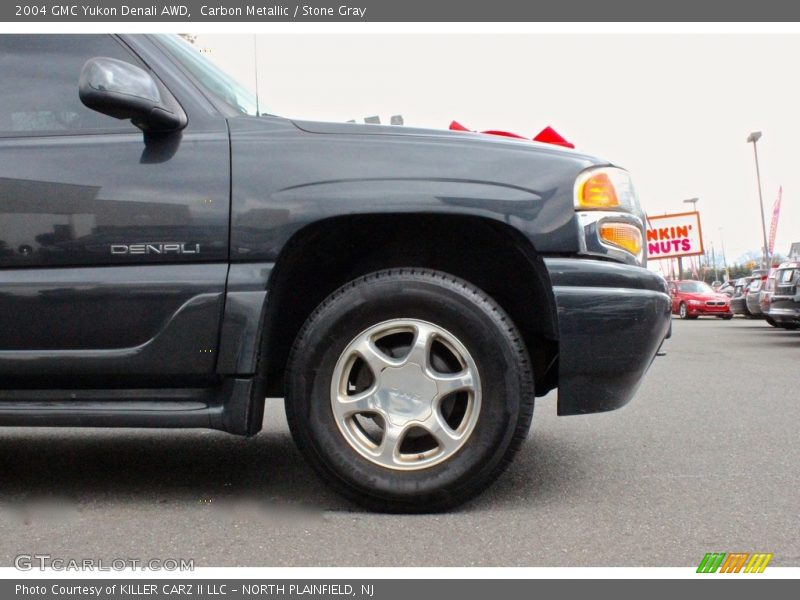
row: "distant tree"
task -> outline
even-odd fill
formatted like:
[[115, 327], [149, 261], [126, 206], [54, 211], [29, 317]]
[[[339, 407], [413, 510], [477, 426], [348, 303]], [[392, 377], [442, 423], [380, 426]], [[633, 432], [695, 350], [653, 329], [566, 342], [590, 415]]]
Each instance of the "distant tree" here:
[[772, 265], [778, 265], [783, 262], [785, 262], [789, 259], [786, 256], [779, 253], [776, 253], [771, 256], [771, 261]]
[[751, 251], [746, 252], [739, 257], [737, 261], [738, 264], [746, 264], [751, 263], [760, 264], [762, 257], [762, 252], [758, 251], [751, 250]]

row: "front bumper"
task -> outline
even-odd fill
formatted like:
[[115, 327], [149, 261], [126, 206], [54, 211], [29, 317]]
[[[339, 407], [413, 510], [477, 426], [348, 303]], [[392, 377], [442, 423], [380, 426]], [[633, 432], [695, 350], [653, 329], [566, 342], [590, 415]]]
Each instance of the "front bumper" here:
[[613, 410], [629, 403], [662, 342], [669, 333], [671, 321], [671, 300], [664, 280], [658, 275], [643, 268], [598, 260], [553, 258], [544, 260], [553, 286], [558, 313], [559, 339], [559, 386], [558, 415], [583, 414]]
[[687, 314], [691, 316], [713, 316], [717, 317], [734, 316], [729, 307], [711, 307], [703, 305], [698, 306], [689, 304], [687, 304]]

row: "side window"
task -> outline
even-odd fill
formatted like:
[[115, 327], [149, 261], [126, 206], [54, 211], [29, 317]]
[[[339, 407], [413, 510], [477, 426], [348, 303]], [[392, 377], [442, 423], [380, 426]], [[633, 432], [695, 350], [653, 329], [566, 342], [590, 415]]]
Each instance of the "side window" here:
[[105, 35], [0, 35], [0, 136], [8, 136], [91, 133], [101, 130], [136, 130], [131, 123], [103, 115], [84, 107], [78, 96], [78, 80], [83, 65], [89, 58], [103, 56], [138, 64], [137, 59], [112, 37]]

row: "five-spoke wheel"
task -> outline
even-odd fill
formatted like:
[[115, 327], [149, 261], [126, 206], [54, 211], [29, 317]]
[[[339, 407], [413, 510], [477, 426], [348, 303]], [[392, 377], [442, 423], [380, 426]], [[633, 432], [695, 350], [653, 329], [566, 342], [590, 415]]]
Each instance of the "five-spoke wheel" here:
[[533, 411], [533, 377], [528, 351], [512, 321], [494, 300], [472, 284], [444, 273], [418, 269], [396, 269], [369, 274], [340, 288], [319, 305], [298, 334], [287, 365], [286, 411], [293, 437], [311, 465], [332, 487], [372, 509], [395, 511], [430, 511], [453, 507], [483, 490], [506, 466], [527, 435]]
[[474, 429], [480, 412], [481, 400], [480, 378], [474, 361], [464, 345], [451, 333], [433, 323], [412, 319], [393, 319], [372, 326], [354, 338], [341, 355], [334, 370], [331, 387], [331, 406], [342, 435], [359, 454], [381, 466], [393, 469], [421, 469], [440, 463], [460, 450]]

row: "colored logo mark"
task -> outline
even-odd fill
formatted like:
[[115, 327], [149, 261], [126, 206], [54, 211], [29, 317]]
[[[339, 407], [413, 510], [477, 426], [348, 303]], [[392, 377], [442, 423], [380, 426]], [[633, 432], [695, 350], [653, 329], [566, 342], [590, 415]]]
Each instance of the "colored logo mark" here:
[[697, 569], [696, 573], [763, 573], [773, 556], [773, 553], [706, 553]]

